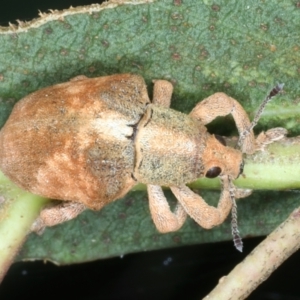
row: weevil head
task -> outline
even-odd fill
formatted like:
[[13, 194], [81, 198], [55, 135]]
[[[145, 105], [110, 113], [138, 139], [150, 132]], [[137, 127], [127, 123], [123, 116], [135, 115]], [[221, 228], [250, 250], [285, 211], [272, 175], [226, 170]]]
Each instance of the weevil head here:
[[236, 149], [226, 146], [226, 142], [222, 137], [214, 135], [210, 135], [207, 137], [206, 146], [202, 155], [204, 170], [204, 176], [208, 178], [214, 178], [218, 176], [222, 176], [226, 175], [233, 180], [237, 178], [243, 171], [244, 164], [242, 152]]

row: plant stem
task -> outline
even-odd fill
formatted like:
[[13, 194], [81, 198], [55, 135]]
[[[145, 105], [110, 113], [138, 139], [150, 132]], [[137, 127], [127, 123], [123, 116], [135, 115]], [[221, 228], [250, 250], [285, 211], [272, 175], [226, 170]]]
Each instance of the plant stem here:
[[26, 237], [30, 230], [31, 225], [38, 216], [41, 209], [49, 200], [23, 191], [17, 187], [0, 173], [0, 192], [1, 196], [0, 201], [1, 201], [0, 208], [0, 261], [0, 282], [1, 282], [7, 271], [13, 261], [15, 256], [24, 242]]
[[244, 261], [239, 264], [231, 271], [229, 275], [225, 276], [220, 279], [219, 283], [211, 293], [204, 298], [206, 300], [210, 300], [245, 299], [257, 286], [268, 278], [275, 269], [279, 266], [300, 247], [300, 208], [296, 208], [291, 215], [248, 255]]

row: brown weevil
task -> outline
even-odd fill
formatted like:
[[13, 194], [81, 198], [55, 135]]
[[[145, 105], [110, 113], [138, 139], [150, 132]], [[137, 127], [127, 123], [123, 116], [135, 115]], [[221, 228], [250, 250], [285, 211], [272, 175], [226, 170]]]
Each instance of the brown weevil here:
[[[151, 216], [158, 230], [165, 233], [178, 230], [184, 224], [187, 214], [201, 226], [207, 229], [222, 223], [235, 203], [233, 199], [250, 194], [234, 187], [232, 181], [238, 177], [243, 170], [243, 153], [251, 154], [260, 149], [265, 145], [284, 136], [285, 130], [281, 128], [274, 129], [260, 135], [255, 139], [249, 119], [245, 111], [237, 101], [223, 93], [217, 93], [198, 103], [189, 115], [184, 114], [169, 108], [173, 87], [170, 82], [163, 80], [154, 81], [153, 102], [149, 100], [144, 79], [138, 75], [126, 74], [119, 74], [110, 76], [95, 78], [79, 76], [68, 82], [44, 88], [29, 95], [16, 104], [8, 120], [0, 132], [0, 167], [4, 174], [23, 189], [42, 196], [67, 201], [44, 209], [33, 226], [33, 230], [40, 231], [46, 226], [51, 226], [72, 219], [87, 208], [97, 210], [109, 203], [124, 196], [136, 183], [146, 184], [148, 193]], [[219, 137], [208, 133], [205, 125], [218, 116], [223, 116], [232, 114], [240, 135], [239, 149], [227, 147]], [[210, 206], [201, 197], [185, 185], [203, 176], [210, 178], [219, 177], [222, 184], [221, 196], [217, 207]], [[175, 210], [171, 211], [161, 186], [168, 186], [178, 200]], [[239, 234], [236, 227], [234, 234]]]

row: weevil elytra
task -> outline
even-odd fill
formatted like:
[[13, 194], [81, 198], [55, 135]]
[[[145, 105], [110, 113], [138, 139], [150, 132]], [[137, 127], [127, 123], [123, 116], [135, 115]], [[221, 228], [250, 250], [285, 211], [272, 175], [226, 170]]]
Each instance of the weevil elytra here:
[[[37, 232], [47, 226], [52, 226], [75, 217], [86, 208], [98, 210], [107, 204], [122, 197], [138, 182], [147, 185], [151, 216], [159, 232], [177, 231], [183, 224], [188, 214], [201, 226], [208, 229], [223, 222], [231, 210], [233, 197], [240, 197], [244, 195], [231, 184], [243, 171], [243, 153], [253, 153], [267, 144], [282, 137], [286, 131], [279, 128], [262, 134], [255, 140], [248, 116], [242, 107], [237, 101], [223, 93], [217, 93], [198, 103], [189, 115], [184, 114], [169, 108], [173, 89], [172, 84], [164, 80], [154, 80], [153, 102], [149, 100], [145, 83], [142, 77], [130, 74], [119, 74], [110, 76], [95, 78], [79, 76], [68, 82], [44, 88], [29, 95], [16, 104], [8, 120], [0, 133], [0, 168], [10, 179], [25, 190], [50, 198], [64, 200], [61, 204], [44, 209], [33, 227]], [[240, 134], [244, 134], [239, 150], [227, 147], [219, 137], [208, 133], [205, 125], [218, 116], [224, 116], [228, 114], [232, 115]], [[204, 176], [213, 178], [218, 176], [223, 184], [218, 207], [209, 206], [201, 197], [188, 188], [186, 184]], [[161, 186], [169, 186], [178, 201], [175, 211], [171, 211]]]

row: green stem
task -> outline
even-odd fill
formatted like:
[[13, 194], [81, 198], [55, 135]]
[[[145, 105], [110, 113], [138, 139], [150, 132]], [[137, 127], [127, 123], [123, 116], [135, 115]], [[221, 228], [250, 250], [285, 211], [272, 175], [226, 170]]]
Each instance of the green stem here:
[[0, 282], [1, 282], [7, 271], [13, 261], [15, 256], [24, 242], [26, 237], [30, 230], [31, 225], [38, 216], [41, 209], [49, 200], [23, 191], [17, 187], [0, 173], [0, 192], [1, 196], [0, 225]]

